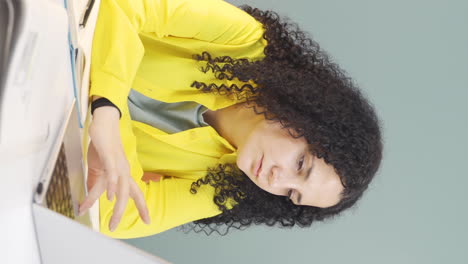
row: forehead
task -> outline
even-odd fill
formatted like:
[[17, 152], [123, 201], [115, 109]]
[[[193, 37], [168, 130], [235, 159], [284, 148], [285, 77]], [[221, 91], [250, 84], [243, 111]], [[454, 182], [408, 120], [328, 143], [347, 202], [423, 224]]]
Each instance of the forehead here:
[[323, 158], [318, 158], [312, 155], [308, 155], [311, 162], [312, 170], [310, 175], [302, 187], [301, 194], [301, 204], [306, 205], [320, 207], [330, 207], [336, 205], [341, 199], [344, 187], [339, 176], [332, 165], [326, 163]]

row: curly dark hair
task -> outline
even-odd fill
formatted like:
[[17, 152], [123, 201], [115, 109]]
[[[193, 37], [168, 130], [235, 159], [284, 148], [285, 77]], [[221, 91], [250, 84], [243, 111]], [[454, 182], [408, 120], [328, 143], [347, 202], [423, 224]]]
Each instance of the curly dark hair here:
[[[263, 114], [266, 119], [278, 121], [296, 137], [305, 137], [310, 147], [310, 152], [334, 167], [345, 188], [340, 202], [334, 206], [326, 208], [294, 205], [287, 197], [273, 195], [259, 188], [233, 164], [226, 164], [210, 169], [205, 177], [193, 183], [190, 191], [195, 194], [201, 185], [212, 185], [215, 189], [214, 202], [223, 213], [216, 216], [195, 221], [190, 229], [198, 232], [203, 231], [207, 234], [224, 229], [224, 235], [232, 227], [239, 229], [255, 224], [278, 225], [282, 227], [309, 226], [315, 221], [320, 221], [333, 216], [354, 205], [361, 197], [376, 173], [380, 165], [383, 147], [379, 122], [374, 109], [350, 79], [309, 36], [295, 24], [283, 19], [274, 11], [265, 11], [242, 5], [242, 9], [264, 25], [264, 37], [268, 43], [264, 50], [265, 58], [257, 61], [226, 56], [213, 58], [208, 52], [196, 55], [195, 59], [206, 62], [206, 67], [201, 68], [205, 73], [211, 71], [219, 80], [236, 78], [246, 84], [239, 87], [234, 84], [230, 86], [203, 83], [194, 81], [192, 86], [204, 91], [244, 97], [249, 105], [253, 102], [264, 110], [260, 111], [253, 105], [256, 114]], [[248, 81], [253, 81], [257, 86], [252, 86]]]

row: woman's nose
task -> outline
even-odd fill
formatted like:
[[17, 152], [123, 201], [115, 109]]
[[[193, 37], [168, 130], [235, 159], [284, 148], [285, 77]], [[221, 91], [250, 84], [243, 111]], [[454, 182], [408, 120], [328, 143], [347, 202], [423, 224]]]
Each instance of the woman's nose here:
[[268, 182], [271, 187], [277, 187], [278, 183], [278, 171], [276, 167], [273, 167], [271, 170], [269, 175], [268, 176]]
[[268, 181], [270, 186], [273, 187], [279, 187], [282, 185], [287, 184], [291, 184], [296, 177], [293, 177], [296, 175], [292, 172], [289, 172], [276, 166], [273, 166], [271, 170], [270, 174], [268, 177]]

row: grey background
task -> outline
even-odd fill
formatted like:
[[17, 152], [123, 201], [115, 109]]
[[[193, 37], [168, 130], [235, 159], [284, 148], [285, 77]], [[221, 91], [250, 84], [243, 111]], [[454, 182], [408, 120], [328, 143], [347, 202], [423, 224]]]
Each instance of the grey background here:
[[254, 227], [244, 231], [233, 232], [225, 237], [183, 233], [173, 230], [151, 237], [127, 241], [134, 245], [176, 263], [397, 263], [468, 263], [468, 216], [467, 195], [468, 175], [466, 170], [468, 139], [467, 103], [468, 97], [467, 71], [468, 65], [468, 1], [343, 1], [298, 1], [257, 0], [253, 1], [230, 1], [236, 5], [246, 3], [264, 9], [272, 9], [294, 20], [305, 30], [354, 78], [374, 103], [383, 122], [385, 142], [385, 156], [382, 168], [363, 199], [355, 208], [335, 220], [316, 224], [307, 229], [286, 229]]

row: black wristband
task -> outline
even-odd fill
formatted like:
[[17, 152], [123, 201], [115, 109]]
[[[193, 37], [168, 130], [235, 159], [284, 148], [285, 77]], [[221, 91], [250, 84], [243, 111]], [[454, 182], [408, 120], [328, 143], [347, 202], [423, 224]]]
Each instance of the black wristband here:
[[96, 109], [100, 107], [107, 106], [111, 106], [116, 108], [119, 112], [119, 119], [120, 119], [122, 115], [120, 109], [114, 104], [106, 98], [102, 97], [96, 100], [91, 103], [91, 114], [93, 114], [95, 110]]

